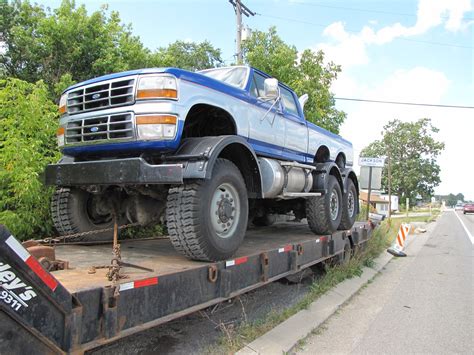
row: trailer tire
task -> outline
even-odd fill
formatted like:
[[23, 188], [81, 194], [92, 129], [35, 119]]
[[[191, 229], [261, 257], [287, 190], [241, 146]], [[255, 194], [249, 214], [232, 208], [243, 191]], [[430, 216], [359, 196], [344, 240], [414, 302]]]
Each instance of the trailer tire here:
[[306, 200], [306, 215], [308, 222], [308, 224], [312, 232], [316, 234], [330, 234], [336, 231], [341, 221], [342, 213], [341, 214], [342, 206], [342, 197], [340, 185], [335, 177], [331, 175], [328, 179], [327, 193], [322, 196], [315, 197], [311, 197]]
[[[112, 228], [114, 223], [111, 213], [102, 215], [96, 213], [94, 217], [89, 209], [93, 196], [86, 191], [76, 188], [59, 187], [53, 194], [51, 204], [51, 212], [53, 223], [60, 236], [64, 236], [97, 230]], [[100, 232], [82, 236], [78, 236], [68, 240], [70, 241], [77, 242], [106, 241], [113, 239], [113, 230], [110, 231]]]
[[346, 193], [342, 197], [342, 214], [341, 221], [338, 228], [340, 230], [347, 230], [351, 229], [355, 222], [357, 215], [357, 205], [358, 201], [356, 188], [352, 180], [348, 179], [347, 185], [347, 189]]
[[218, 159], [213, 169], [211, 179], [198, 181], [191, 183], [186, 183], [182, 186], [170, 188], [168, 195], [166, 212], [168, 233], [172, 244], [177, 251], [192, 259], [207, 261], [215, 261], [224, 260], [230, 257], [236, 252], [243, 240], [247, 228], [248, 216], [248, 202], [246, 185], [241, 173], [235, 164], [225, 159]]

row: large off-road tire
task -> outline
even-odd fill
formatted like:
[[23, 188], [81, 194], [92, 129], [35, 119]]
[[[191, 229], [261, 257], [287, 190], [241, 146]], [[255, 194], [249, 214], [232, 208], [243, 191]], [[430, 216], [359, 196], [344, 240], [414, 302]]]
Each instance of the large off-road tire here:
[[[111, 228], [112, 228], [114, 223], [111, 213], [106, 213], [100, 214], [94, 206], [95, 201], [95, 197], [86, 191], [81, 189], [61, 187], [56, 189], [53, 195], [51, 205], [51, 213], [54, 225], [60, 236], [65, 236], [73, 234]], [[67, 240], [73, 242], [78, 242], [103, 241], [112, 240], [113, 236], [113, 231], [106, 231], [75, 237]]]
[[228, 259], [234, 254], [242, 242], [246, 231], [248, 219], [248, 200], [245, 182], [239, 170], [231, 161], [224, 159], [218, 159], [214, 167], [211, 179], [188, 183], [178, 187], [174, 187], [169, 190], [166, 213], [168, 232], [172, 243], [177, 251], [192, 259], [208, 261], [216, 261]]
[[340, 185], [335, 177], [331, 175], [328, 179], [327, 193], [322, 196], [316, 197], [311, 197], [306, 200], [306, 215], [310, 229], [316, 234], [330, 234], [337, 230], [341, 220], [342, 214], [342, 197]]
[[276, 221], [277, 217], [275, 214], [266, 214], [260, 217], [255, 217], [252, 222], [255, 225], [253, 226], [260, 227], [269, 226], [273, 225]]
[[347, 183], [347, 189], [346, 193], [342, 197], [342, 215], [341, 222], [338, 228], [340, 230], [347, 230], [351, 229], [355, 222], [357, 216], [358, 208], [357, 209], [358, 200], [357, 191], [353, 182], [349, 179]]

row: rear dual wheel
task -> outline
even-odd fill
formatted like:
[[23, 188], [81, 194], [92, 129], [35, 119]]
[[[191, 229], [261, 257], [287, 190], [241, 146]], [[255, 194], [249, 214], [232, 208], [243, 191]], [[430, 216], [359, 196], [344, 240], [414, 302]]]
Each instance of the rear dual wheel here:
[[338, 228], [340, 230], [347, 230], [351, 229], [355, 222], [358, 211], [358, 198], [356, 189], [354, 184], [352, 180], [348, 178], [347, 182], [346, 193], [343, 194], [342, 199], [342, 215], [340, 224]]
[[310, 229], [316, 234], [321, 235], [334, 233], [340, 224], [342, 216], [342, 195], [339, 183], [334, 176], [330, 175], [328, 179], [327, 192], [323, 196], [311, 197], [306, 200], [306, 215]]
[[346, 192], [342, 193], [339, 183], [334, 176], [329, 176], [326, 195], [318, 197], [313, 197], [306, 200], [306, 215], [310, 229], [316, 234], [330, 234], [338, 230], [346, 230], [351, 229], [355, 222], [358, 211], [358, 200], [357, 191], [353, 182], [349, 179], [347, 182]]

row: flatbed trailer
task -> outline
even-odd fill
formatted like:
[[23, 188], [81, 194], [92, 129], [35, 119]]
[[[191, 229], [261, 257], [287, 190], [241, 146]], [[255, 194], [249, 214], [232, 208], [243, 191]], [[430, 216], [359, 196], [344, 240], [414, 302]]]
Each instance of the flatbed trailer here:
[[286, 222], [263, 228], [249, 230], [243, 243], [235, 257], [230, 260], [218, 262], [200, 262], [187, 259], [176, 252], [167, 239], [140, 239], [121, 241], [122, 260], [142, 268], [124, 267], [120, 272], [126, 276], [115, 285], [106, 278], [107, 268], [91, 268], [109, 264], [112, 255], [110, 244], [88, 245], [56, 245], [56, 258], [68, 261], [71, 268], [50, 273], [6, 230], [0, 231], [0, 354], [46, 353], [51, 354], [75, 353], [82, 354], [130, 335], [211, 306], [279, 279], [293, 275], [309, 267], [335, 257], [342, 260], [365, 245], [372, 233], [373, 226], [369, 223], [358, 223], [350, 230], [336, 232], [331, 235], [317, 236], [311, 233], [305, 223]]

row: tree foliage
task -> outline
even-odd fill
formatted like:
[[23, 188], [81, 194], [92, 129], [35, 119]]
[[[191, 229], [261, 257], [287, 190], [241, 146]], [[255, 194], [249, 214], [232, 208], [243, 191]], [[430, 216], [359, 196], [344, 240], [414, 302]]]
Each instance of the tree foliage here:
[[153, 53], [142, 44], [139, 37], [133, 35], [131, 25], [123, 25], [118, 12], [109, 12], [106, 5], [89, 15], [84, 5], [76, 7], [75, 2], [71, 0], [63, 0], [59, 8], [52, 11], [41, 6], [33, 5], [26, 1], [14, 0], [13, 2], [3, 4], [1, 11], [2, 31], [0, 40], [5, 43], [5, 52], [0, 61], [4, 75], [18, 78], [30, 82], [42, 80], [48, 85], [53, 97], [58, 96], [62, 90], [73, 83], [109, 73], [153, 66], [176, 66], [191, 70], [209, 68], [221, 63], [220, 50], [216, 49], [207, 41], [200, 43], [178, 41]]
[[166, 47], [159, 48], [157, 52], [152, 54], [150, 62], [151, 62], [153, 66], [162, 67], [169, 67], [171, 66], [194, 71], [199, 70], [216, 67], [222, 65], [221, 53], [219, 49], [216, 49], [207, 41], [200, 43], [182, 41], [178, 40]]
[[55, 134], [57, 127], [57, 106], [48, 99], [48, 91], [46, 85], [42, 82], [32, 84], [16, 79], [11, 78], [6, 80], [0, 80], [0, 223], [7, 225], [16, 236], [22, 238], [29, 236], [48, 234], [51, 230], [52, 224], [49, 215], [49, 203], [51, 191], [43, 186], [40, 176], [46, 164], [53, 163], [59, 159], [59, 154], [56, 148]]
[[305, 106], [305, 113], [306, 119], [337, 134], [346, 117], [345, 112], [336, 110], [334, 96], [330, 91], [330, 86], [341, 70], [340, 66], [330, 63], [324, 64], [324, 55], [322, 51], [315, 52], [308, 49], [299, 54], [296, 48], [285, 43], [278, 35], [276, 30], [273, 26], [268, 32], [255, 31], [250, 38], [243, 43], [243, 51], [245, 60], [251, 65], [271, 75], [294, 89], [299, 96], [308, 93], [309, 99]]
[[[397, 119], [391, 121], [384, 127], [383, 138], [372, 143], [361, 151], [361, 155], [366, 157], [379, 156], [388, 156], [391, 162], [391, 184], [393, 193], [399, 196], [399, 198], [410, 198], [410, 201], [414, 203], [415, 199], [418, 194], [425, 198], [432, 196], [434, 191], [434, 187], [438, 186], [441, 181], [439, 174], [440, 168], [436, 160], [439, 155], [444, 148], [444, 143], [436, 141], [432, 134], [440, 131], [432, 125], [431, 120], [426, 117], [415, 122], [403, 122]], [[386, 191], [388, 188], [388, 170], [386, 166], [383, 172], [382, 181], [382, 186]], [[385, 161], [387, 166], [388, 160]]]
[[447, 206], [454, 206], [459, 202], [464, 202], [465, 200], [465, 198], [463, 194], [461, 193], [459, 193], [455, 195], [452, 193], [451, 193], [447, 195], [440, 195], [434, 196], [439, 200], [444, 200]]

